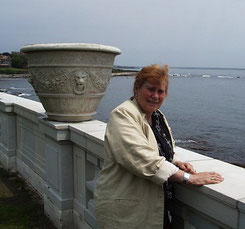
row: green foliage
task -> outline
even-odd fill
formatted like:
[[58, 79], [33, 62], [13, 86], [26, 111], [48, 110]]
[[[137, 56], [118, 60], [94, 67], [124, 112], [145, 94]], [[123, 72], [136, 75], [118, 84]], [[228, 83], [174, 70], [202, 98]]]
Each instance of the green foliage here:
[[26, 69], [27, 67], [27, 58], [25, 54], [21, 53], [16, 53], [14, 52], [10, 55], [11, 59], [11, 63], [13, 68], [15, 68]]
[[29, 73], [27, 69], [23, 69], [9, 68], [0, 68], [0, 74], [27, 74]]

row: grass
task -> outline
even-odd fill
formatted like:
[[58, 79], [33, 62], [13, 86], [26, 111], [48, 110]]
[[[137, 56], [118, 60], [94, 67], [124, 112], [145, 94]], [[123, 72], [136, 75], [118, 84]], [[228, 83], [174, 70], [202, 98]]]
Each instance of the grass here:
[[14, 203], [15, 201], [11, 202], [13, 203], [6, 202], [8, 203], [1, 202], [0, 209], [0, 228], [3, 229], [13, 228], [24, 229], [31, 228], [35, 227], [35, 221], [38, 220], [36, 212], [37, 208], [37, 204], [28, 202], [24, 204], [21, 205]]
[[4, 183], [0, 181], [0, 199], [3, 198], [13, 197], [14, 195], [13, 194]]
[[42, 201], [40, 197], [21, 179], [20, 179], [16, 173], [7, 173], [4, 169], [0, 167], [0, 229], [55, 229], [55, 228], [48, 218], [44, 215]]

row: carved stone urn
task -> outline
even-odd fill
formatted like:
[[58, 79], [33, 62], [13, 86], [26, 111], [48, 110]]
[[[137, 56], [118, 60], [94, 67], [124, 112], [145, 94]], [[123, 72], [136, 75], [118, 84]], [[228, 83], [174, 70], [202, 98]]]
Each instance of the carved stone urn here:
[[30, 77], [29, 81], [32, 85], [42, 104], [45, 110], [49, 120], [72, 122], [78, 122], [92, 119], [92, 116], [96, 114], [96, 109], [98, 105], [105, 93], [106, 88], [109, 82], [114, 62], [115, 56], [121, 53], [120, 49], [114, 47], [96, 44], [74, 43], [55, 43], [53, 44], [37, 44], [24, 46], [21, 50], [21, 52], [27, 53], [29, 72], [30, 70]]

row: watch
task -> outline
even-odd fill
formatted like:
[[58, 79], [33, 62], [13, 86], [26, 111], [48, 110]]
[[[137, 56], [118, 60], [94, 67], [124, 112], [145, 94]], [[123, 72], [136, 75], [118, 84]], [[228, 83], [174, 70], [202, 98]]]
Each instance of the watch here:
[[189, 181], [190, 175], [189, 173], [184, 173], [184, 183], [187, 183]]

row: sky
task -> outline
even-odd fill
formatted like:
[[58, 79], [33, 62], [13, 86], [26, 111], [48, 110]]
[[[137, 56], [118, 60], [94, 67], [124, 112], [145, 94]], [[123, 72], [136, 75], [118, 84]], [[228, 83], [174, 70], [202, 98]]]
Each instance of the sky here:
[[115, 65], [144, 66], [155, 63], [181, 67], [221, 67], [245, 68], [245, 28], [244, 24], [245, 0], [120, 0], [23, 0], [0, 0], [0, 29], [1, 33], [0, 46], [0, 52], [7, 52], [18, 51], [26, 44], [67, 42], [103, 44], [118, 47], [123, 53], [115, 58]]

